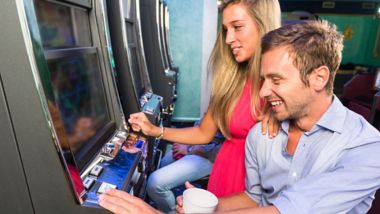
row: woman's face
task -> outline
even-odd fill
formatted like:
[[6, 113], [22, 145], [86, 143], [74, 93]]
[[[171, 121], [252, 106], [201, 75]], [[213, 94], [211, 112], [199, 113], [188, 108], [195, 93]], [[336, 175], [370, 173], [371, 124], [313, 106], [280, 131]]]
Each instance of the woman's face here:
[[253, 19], [248, 13], [245, 6], [241, 4], [229, 4], [223, 11], [223, 27], [226, 32], [226, 38], [225, 43], [230, 47], [236, 61], [239, 63], [249, 60], [253, 55], [259, 41], [259, 32], [256, 23]]

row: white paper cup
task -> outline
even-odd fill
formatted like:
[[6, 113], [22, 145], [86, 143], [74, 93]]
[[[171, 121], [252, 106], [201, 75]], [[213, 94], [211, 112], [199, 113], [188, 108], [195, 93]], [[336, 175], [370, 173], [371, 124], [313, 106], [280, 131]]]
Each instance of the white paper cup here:
[[218, 203], [218, 198], [212, 193], [206, 190], [198, 188], [189, 188], [184, 191], [183, 196], [183, 208], [185, 213], [211, 213], [215, 210]]

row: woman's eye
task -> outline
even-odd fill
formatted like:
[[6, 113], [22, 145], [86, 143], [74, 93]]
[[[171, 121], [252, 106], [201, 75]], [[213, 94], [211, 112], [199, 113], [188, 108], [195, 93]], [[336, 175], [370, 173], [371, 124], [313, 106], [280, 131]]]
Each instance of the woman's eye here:
[[234, 26], [235, 30], [239, 30], [244, 26]]

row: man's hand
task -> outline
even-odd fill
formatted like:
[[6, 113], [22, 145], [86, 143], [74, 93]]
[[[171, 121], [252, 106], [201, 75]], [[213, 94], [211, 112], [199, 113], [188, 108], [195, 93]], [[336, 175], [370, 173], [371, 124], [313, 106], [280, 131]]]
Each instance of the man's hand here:
[[[180, 214], [183, 214], [184, 213], [183, 206], [183, 196], [181, 195], [177, 197], [176, 200], [177, 203], [176, 208], [176, 212]], [[193, 188], [195, 187], [192, 185], [187, 181], [185, 183], [185, 185], [186, 189]]]
[[114, 189], [110, 189], [105, 193], [100, 195], [99, 198], [99, 205], [112, 212], [118, 214], [133, 214], [137, 213], [152, 214], [156, 214], [161, 213], [147, 204], [142, 200], [129, 194], [126, 192], [119, 190]]

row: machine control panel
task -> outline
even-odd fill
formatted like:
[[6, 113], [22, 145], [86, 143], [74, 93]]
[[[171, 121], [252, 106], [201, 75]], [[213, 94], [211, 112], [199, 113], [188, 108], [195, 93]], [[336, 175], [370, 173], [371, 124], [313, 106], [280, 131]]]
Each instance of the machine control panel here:
[[161, 96], [148, 92], [144, 94], [143, 94], [140, 99], [140, 103], [142, 111], [143, 112], [147, 115], [148, 119], [154, 124], [158, 124], [158, 121], [160, 121], [161, 115], [161, 111], [163, 99]]
[[85, 190], [84, 204], [91, 206], [98, 206], [98, 195], [104, 193], [110, 188], [121, 189], [128, 191], [131, 191], [131, 179], [134, 173], [139, 166], [144, 163], [147, 156], [147, 139], [144, 137], [134, 133], [128, 133], [124, 131], [121, 131], [114, 136], [104, 145], [99, 154], [89, 166], [82, 172], [81, 176]]

